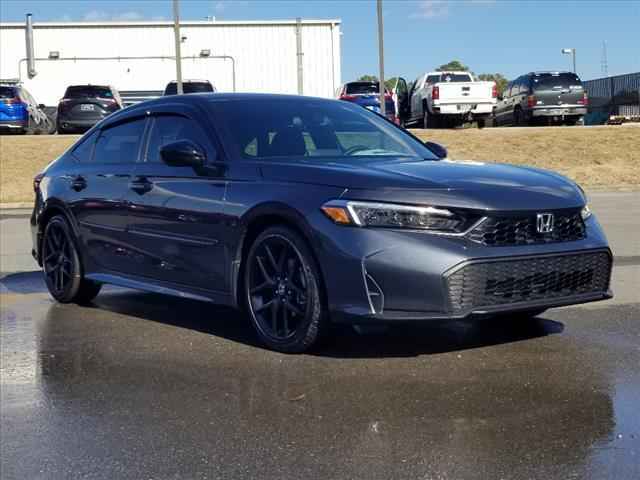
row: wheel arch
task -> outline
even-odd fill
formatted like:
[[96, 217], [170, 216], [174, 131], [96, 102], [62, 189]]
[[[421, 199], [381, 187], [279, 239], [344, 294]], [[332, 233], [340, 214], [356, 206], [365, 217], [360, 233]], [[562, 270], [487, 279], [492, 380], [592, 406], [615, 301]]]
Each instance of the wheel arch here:
[[37, 256], [38, 263], [41, 267], [42, 261], [41, 255], [42, 249], [42, 241], [44, 236], [44, 232], [47, 224], [54, 216], [60, 215], [64, 217], [71, 229], [76, 240], [77, 241], [79, 237], [79, 230], [72, 214], [64, 203], [55, 199], [49, 199], [38, 216], [37, 221], [37, 249], [38, 247]]
[[[323, 281], [326, 285], [326, 279], [317, 253], [319, 245], [311, 227], [302, 213], [284, 203], [270, 202], [255, 207], [245, 214], [241, 221], [241, 234], [234, 255], [232, 266], [232, 277], [231, 281], [232, 297], [236, 307], [243, 307], [241, 296], [244, 288], [243, 281], [246, 256], [255, 239], [267, 228], [278, 225], [289, 227], [301, 236], [309, 245], [312, 255]], [[321, 288], [322, 301], [326, 301], [326, 292]]]

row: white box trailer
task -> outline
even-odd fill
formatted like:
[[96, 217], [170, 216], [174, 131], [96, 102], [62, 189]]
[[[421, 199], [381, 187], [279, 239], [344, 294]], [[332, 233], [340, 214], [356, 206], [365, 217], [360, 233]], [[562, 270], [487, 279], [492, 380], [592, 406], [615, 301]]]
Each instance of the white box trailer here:
[[[167, 83], [175, 78], [173, 22], [162, 21], [108, 22], [41, 22], [33, 21], [34, 76], [29, 75], [26, 42], [26, 23], [0, 23], [0, 79], [19, 78], [38, 102], [50, 106], [55, 106], [69, 84], [111, 84], [120, 91], [133, 92], [139, 96], [161, 92]], [[329, 98], [340, 84], [340, 20], [227, 21], [181, 21], [183, 79], [208, 79], [220, 91], [302, 94]]]

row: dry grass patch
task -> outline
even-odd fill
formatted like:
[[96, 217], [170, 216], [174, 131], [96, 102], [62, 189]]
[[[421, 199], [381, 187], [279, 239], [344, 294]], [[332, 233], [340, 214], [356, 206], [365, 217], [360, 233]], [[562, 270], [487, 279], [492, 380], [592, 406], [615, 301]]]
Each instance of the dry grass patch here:
[[[421, 138], [441, 143], [449, 148], [450, 158], [529, 165], [558, 171], [589, 188], [620, 186], [640, 187], [640, 126], [611, 127], [529, 128], [524, 129], [516, 128], [448, 130], [413, 130]], [[0, 136], [0, 203], [19, 202], [32, 202], [32, 178], [74, 142], [78, 136]]]
[[517, 128], [446, 130], [413, 130], [421, 139], [435, 141], [448, 147], [450, 158], [526, 165], [558, 171], [586, 187], [635, 186], [640, 185], [640, 126], [631, 126], [543, 128]]
[[29, 202], [33, 200], [32, 181], [35, 175], [67, 149], [79, 137], [72, 135], [52, 136], [0, 136], [0, 203], [23, 202]]

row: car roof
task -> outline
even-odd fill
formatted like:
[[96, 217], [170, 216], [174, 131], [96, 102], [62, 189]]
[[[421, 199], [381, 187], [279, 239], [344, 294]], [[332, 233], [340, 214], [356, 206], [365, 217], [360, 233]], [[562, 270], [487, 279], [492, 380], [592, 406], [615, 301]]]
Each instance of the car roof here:
[[[204, 79], [205, 80], [191, 79], [184, 79], [183, 78], [182, 83], [212, 83], [208, 80]], [[177, 83], [177, 80], [173, 80], [169, 82], [169, 84], [173, 84]]]
[[139, 116], [145, 109], [160, 106], [173, 106], [177, 105], [194, 106], [205, 105], [212, 101], [227, 101], [232, 100], [236, 101], [279, 100], [295, 102], [310, 101], [317, 101], [343, 103], [339, 100], [317, 97], [305, 96], [290, 94], [243, 93], [221, 93], [213, 92], [211, 93], [199, 93], [180, 95], [162, 96], [154, 99], [139, 103], [113, 113], [102, 122], [100, 128], [119, 122], [130, 116]]
[[529, 75], [534, 75], [553, 74], [575, 74], [574, 72], [566, 71], [533, 71], [535, 72], [530, 72]]

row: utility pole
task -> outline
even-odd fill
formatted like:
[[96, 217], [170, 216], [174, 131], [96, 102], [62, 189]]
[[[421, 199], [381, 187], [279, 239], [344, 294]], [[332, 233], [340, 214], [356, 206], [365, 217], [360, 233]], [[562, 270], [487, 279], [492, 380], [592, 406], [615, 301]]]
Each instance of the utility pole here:
[[377, 9], [378, 31], [379, 57], [379, 94], [381, 115], [385, 116], [385, 95], [384, 72], [384, 48], [383, 29], [382, 6], [382, 0], [377, 0]]
[[175, 48], [176, 74], [177, 90], [177, 94], [183, 94], [182, 72], [181, 69], [181, 39], [179, 21], [179, 0], [173, 0], [174, 26]]

